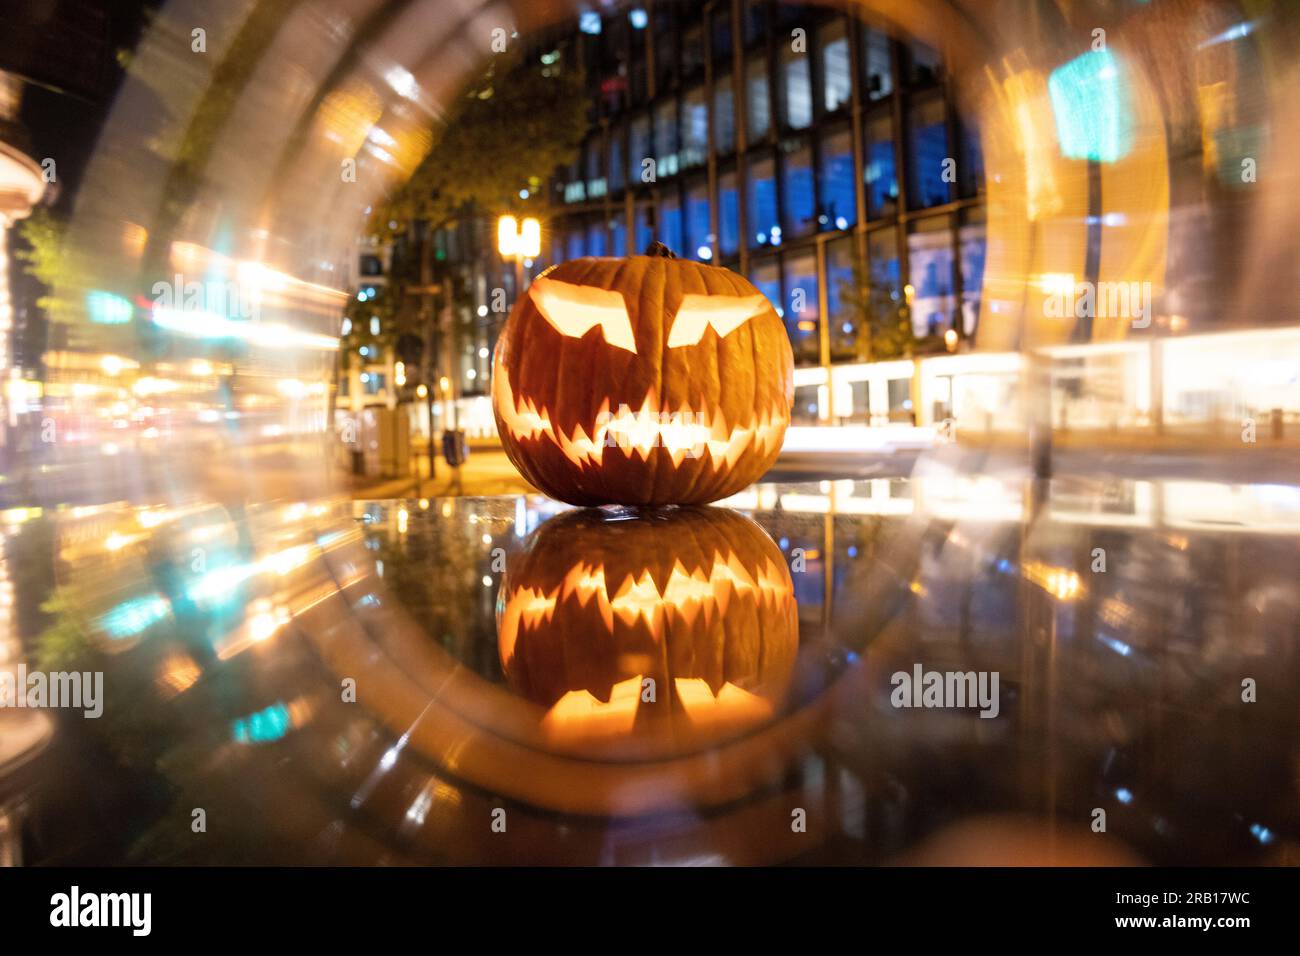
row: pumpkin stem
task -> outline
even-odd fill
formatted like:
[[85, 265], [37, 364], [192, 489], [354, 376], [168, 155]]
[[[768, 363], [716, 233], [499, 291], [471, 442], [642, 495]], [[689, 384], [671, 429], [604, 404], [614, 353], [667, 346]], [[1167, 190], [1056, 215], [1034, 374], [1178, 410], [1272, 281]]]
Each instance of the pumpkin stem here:
[[652, 257], [660, 257], [672, 259], [678, 258], [662, 241], [653, 241], [646, 250], [645, 255]]

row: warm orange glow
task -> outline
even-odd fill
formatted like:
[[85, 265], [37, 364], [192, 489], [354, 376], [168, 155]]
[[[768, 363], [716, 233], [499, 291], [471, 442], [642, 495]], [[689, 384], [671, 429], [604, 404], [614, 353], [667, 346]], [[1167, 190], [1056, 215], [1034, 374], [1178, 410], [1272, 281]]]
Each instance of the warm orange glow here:
[[769, 306], [766, 298], [760, 294], [749, 296], [738, 296], [686, 294], [682, 298], [669, 335], [668, 347], [673, 348], [698, 344], [701, 340], [707, 327], [712, 326], [719, 337], [725, 337], [749, 319], [763, 312]]
[[773, 713], [773, 703], [730, 682], [724, 683], [715, 697], [706, 681], [701, 678], [676, 678], [674, 684], [677, 698], [691, 723], [699, 728], [735, 723], [747, 725], [767, 720]]
[[552, 621], [558, 603], [572, 599], [584, 608], [594, 599], [608, 632], [613, 633], [616, 620], [630, 627], [643, 620], [655, 640], [661, 640], [666, 626], [678, 622], [690, 627], [701, 613], [707, 623], [714, 614], [725, 614], [733, 595], [747, 595], [760, 605], [793, 605], [793, 591], [786, 569], [767, 558], [751, 574], [736, 553], [715, 553], [711, 567], [689, 570], [678, 560], [665, 579], [657, 582], [647, 569], [638, 578], [628, 574], [621, 582], [616, 581], [612, 592], [603, 567], [579, 562], [570, 569], [561, 585], [549, 593], [528, 587], [520, 588], [505, 599], [499, 625], [499, 649], [503, 667], [510, 667], [519, 633]]
[[601, 327], [606, 343], [636, 354], [636, 343], [624, 299], [619, 292], [557, 281], [543, 276], [535, 280], [528, 290], [534, 303], [547, 321], [561, 334], [569, 337], [580, 338], [594, 327]]
[[542, 727], [552, 739], [563, 740], [578, 737], [621, 737], [630, 734], [636, 719], [643, 676], [637, 675], [613, 685], [608, 703], [603, 703], [586, 690], [569, 691], [555, 703], [543, 718]]
[[629, 459], [635, 454], [647, 461], [656, 447], [667, 451], [675, 467], [685, 459], [708, 455], [714, 467], [733, 467], [742, 454], [752, 447], [762, 455], [779, 447], [789, 420], [785, 410], [759, 409], [748, 423], [729, 423], [719, 408], [691, 409], [683, 404], [675, 410], [661, 409], [659, 399], [653, 390], [648, 391], [638, 410], [624, 404], [612, 413], [607, 399], [589, 429], [578, 424], [569, 435], [554, 426], [547, 410], [526, 397], [516, 400], [506, 369], [498, 362], [493, 378], [494, 403], [504, 425], [517, 440], [548, 438], [577, 466], [600, 464], [607, 449], [616, 449]]
[[503, 258], [510, 258], [515, 255], [518, 242], [518, 225], [514, 216], [504, 215], [499, 218], [497, 231], [498, 251]]

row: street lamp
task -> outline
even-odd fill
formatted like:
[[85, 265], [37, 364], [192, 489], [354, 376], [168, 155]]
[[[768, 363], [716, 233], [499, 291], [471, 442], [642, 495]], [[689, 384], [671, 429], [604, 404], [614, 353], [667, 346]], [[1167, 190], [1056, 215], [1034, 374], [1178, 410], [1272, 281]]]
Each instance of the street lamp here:
[[525, 218], [520, 224], [513, 215], [504, 215], [499, 218], [497, 231], [498, 251], [503, 260], [512, 261], [514, 265], [515, 287], [516, 298], [521, 294], [524, 281], [524, 261], [538, 258], [541, 250], [541, 228], [539, 220], [531, 217]]
[[529, 216], [520, 223], [513, 215], [504, 215], [499, 218], [497, 232], [499, 254], [505, 259], [519, 260], [536, 258], [541, 254], [541, 229], [539, 220]]

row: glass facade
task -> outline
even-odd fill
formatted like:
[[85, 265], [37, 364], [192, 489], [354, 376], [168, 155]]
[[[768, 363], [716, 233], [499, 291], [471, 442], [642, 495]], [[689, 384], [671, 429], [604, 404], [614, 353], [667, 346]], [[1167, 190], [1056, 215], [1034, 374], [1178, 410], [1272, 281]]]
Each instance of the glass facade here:
[[[778, 308], [800, 367], [856, 362], [943, 350], [943, 333], [954, 328], [966, 339], [977, 335], [985, 254], [984, 193], [978, 129], [965, 121], [935, 50], [888, 34], [854, 16], [851, 7], [770, 3], [765, 0], [719, 0], [706, 6], [665, 3], [651, 7], [646, 28], [603, 31], [619, 41], [586, 64], [602, 123], [593, 128], [577, 162], [553, 183], [547, 222], [553, 260], [583, 254], [639, 254], [656, 238], [682, 257], [716, 263], [748, 276]], [[877, 416], [909, 414], [901, 395]], [[817, 388], [807, 394], [816, 419]], [[606, 25], [626, 16], [611, 9]]]

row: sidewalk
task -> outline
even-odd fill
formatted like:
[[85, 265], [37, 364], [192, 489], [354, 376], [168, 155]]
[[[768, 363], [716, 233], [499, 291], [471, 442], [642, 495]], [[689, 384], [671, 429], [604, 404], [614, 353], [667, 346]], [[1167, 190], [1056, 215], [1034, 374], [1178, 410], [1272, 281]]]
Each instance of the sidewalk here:
[[451, 469], [442, 458], [436, 461], [436, 474], [431, 482], [428, 476], [428, 458], [426, 454], [416, 460], [421, 474], [418, 483], [414, 476], [392, 479], [375, 479], [343, 475], [342, 482], [354, 500], [395, 498], [502, 495], [529, 493], [537, 491], [520, 476], [503, 451], [497, 449], [472, 449], [466, 463], [458, 469]]

